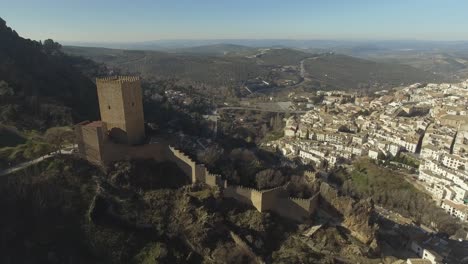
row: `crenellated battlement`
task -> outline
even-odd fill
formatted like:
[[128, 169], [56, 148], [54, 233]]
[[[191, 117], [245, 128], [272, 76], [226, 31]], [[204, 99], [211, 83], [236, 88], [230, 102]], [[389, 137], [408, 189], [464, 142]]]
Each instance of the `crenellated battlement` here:
[[319, 194], [320, 193], [317, 193], [312, 196], [313, 197], [307, 198], [303, 198], [293, 197], [289, 197], [290, 200], [301, 202], [308, 202], [313, 200], [317, 198]]
[[313, 198], [314, 197], [308, 198], [301, 198], [293, 197], [289, 197], [287, 198], [293, 201], [302, 202], [308, 202], [312, 200]]
[[261, 193], [261, 191], [257, 189], [251, 187], [247, 187], [238, 185], [230, 185], [229, 187], [235, 190], [241, 190], [253, 192]]
[[140, 77], [138, 76], [105, 76], [107, 77], [102, 77], [96, 78], [96, 83], [121, 83], [136, 82], [140, 81]]
[[231, 188], [242, 190], [253, 191], [259, 193], [259, 194], [266, 193], [274, 191], [281, 189], [285, 189], [285, 187], [286, 185], [279, 186], [274, 188], [264, 190], [260, 190], [255, 188], [242, 186], [240, 185], [230, 185]]
[[188, 162], [190, 162], [194, 164], [196, 164], [196, 162], [186, 154], [180, 150], [175, 148], [171, 146], [169, 146], [169, 148], [174, 154], [175, 155], [180, 158]]

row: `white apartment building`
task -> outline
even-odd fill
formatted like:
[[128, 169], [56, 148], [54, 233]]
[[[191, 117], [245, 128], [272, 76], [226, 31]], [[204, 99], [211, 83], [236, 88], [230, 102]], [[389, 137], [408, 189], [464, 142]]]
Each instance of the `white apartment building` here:
[[467, 163], [467, 160], [461, 158], [461, 157], [454, 155], [448, 154], [444, 154], [442, 157], [441, 161], [443, 165], [454, 170], [458, 170], [459, 169], [464, 170]]
[[458, 218], [463, 221], [468, 221], [467, 217], [468, 215], [468, 205], [455, 203], [449, 200], [443, 200], [441, 207], [445, 210], [451, 215]]

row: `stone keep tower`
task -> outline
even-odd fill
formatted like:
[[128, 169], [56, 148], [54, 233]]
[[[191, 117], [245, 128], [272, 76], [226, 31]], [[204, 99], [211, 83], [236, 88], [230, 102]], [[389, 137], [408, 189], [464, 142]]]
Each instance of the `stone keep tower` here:
[[125, 76], [98, 78], [96, 80], [99, 103], [101, 117], [101, 121], [105, 122], [111, 138], [119, 143], [128, 144], [138, 144], [143, 142], [145, 137], [144, 120], [141, 86], [139, 77]]

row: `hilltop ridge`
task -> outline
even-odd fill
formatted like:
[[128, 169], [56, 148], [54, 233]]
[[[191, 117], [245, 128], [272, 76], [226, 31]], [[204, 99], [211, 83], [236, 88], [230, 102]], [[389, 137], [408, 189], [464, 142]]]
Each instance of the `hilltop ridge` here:
[[88, 76], [99, 74], [103, 69], [92, 61], [63, 54], [60, 50], [60, 44], [47, 40], [42, 43], [22, 38], [12, 29], [7, 26], [5, 21], [0, 18], [0, 67], [0, 74], [2, 106], [0, 108], [0, 120], [4, 123], [26, 128], [37, 128], [42, 129], [55, 125], [63, 125], [72, 123], [76, 119], [85, 119], [97, 116], [97, 98], [94, 88], [94, 84]]

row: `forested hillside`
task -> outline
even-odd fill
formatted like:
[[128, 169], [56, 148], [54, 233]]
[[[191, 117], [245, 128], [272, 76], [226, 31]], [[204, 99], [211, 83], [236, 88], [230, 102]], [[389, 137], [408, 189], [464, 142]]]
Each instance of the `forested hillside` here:
[[5, 21], [0, 18], [0, 123], [30, 129], [44, 129], [51, 126], [70, 124], [80, 120], [97, 118], [97, 95], [91, 77], [105, 73], [105, 68], [89, 60], [64, 54], [60, 51], [61, 45], [49, 39], [42, 43], [22, 38], [13, 30], [7, 26]]

